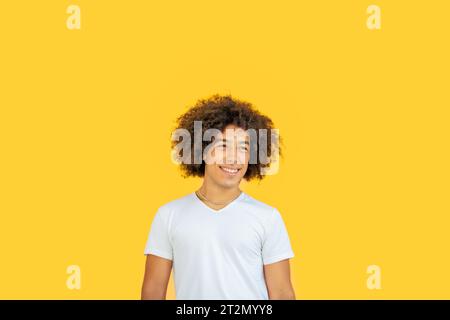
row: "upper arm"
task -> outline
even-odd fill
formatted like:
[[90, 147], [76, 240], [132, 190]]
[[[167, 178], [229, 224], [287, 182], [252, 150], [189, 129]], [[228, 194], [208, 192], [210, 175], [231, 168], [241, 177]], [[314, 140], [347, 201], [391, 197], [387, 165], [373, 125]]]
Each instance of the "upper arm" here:
[[295, 299], [295, 295], [294, 291], [292, 287], [290, 276], [290, 266], [289, 259], [285, 259], [271, 264], [264, 265], [264, 275], [267, 288], [268, 289], [269, 299], [279, 299], [286, 300]]
[[141, 294], [141, 299], [152, 299], [161, 300], [165, 299], [166, 295], [167, 287], [169, 280], [172, 267], [172, 261], [152, 254], [148, 254], [146, 261], [144, 277]]
[[174, 259], [173, 258], [173, 251], [171, 241], [169, 224], [169, 215], [167, 211], [163, 208], [159, 208], [152, 222], [148, 238], [146, 243], [144, 252], [146, 255], [151, 254], [170, 260]]
[[270, 218], [266, 224], [264, 236], [262, 246], [262, 257], [264, 265], [270, 264], [287, 259], [294, 257], [294, 253], [291, 246], [289, 236], [285, 225], [281, 215], [275, 207]]
[[270, 221], [266, 226], [266, 230], [262, 246], [262, 257], [264, 268], [264, 275], [269, 295], [269, 299], [295, 299], [294, 291], [291, 284], [290, 275], [290, 264], [289, 259], [294, 257], [294, 253], [291, 246], [286, 226], [278, 210], [274, 208]]
[[169, 224], [169, 212], [163, 207], [159, 208], [153, 220], [145, 247], [144, 254], [147, 256], [146, 260], [145, 271], [141, 294], [142, 299], [165, 299], [167, 287], [172, 267], [173, 253], [170, 239]]

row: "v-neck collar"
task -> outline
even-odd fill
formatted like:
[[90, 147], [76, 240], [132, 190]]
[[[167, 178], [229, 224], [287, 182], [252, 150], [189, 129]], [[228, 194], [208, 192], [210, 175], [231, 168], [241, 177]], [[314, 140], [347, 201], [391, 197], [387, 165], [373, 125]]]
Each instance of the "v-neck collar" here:
[[197, 196], [196, 192], [192, 192], [192, 194], [191, 194], [195, 201], [199, 203], [208, 210], [215, 214], [218, 214], [227, 209], [237, 202], [245, 196], [245, 194], [242, 190], [240, 194], [238, 197], [237, 197], [232, 201], [222, 208], [217, 210], [210, 207], [205, 203]]

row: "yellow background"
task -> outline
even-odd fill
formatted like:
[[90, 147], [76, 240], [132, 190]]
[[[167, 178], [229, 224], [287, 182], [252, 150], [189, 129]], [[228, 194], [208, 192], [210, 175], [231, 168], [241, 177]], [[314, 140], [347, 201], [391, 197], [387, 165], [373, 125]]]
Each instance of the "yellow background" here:
[[[48, 1], [9, 1], [0, 4], [0, 198], [0, 299], [139, 299], [144, 266], [143, 249], [156, 208], [199, 187], [200, 179], [181, 179], [176, 166], [170, 160], [170, 135], [174, 119], [197, 100], [215, 93], [230, 94], [255, 104], [263, 112], [271, 116], [284, 139], [285, 155], [279, 173], [259, 183], [243, 183], [243, 189], [254, 197], [278, 208], [284, 217], [296, 255], [291, 264], [297, 299], [339, 299], [450, 298], [449, 171], [449, 76], [449, 1], [102, 1], [98, 0]], [[81, 6], [81, 30], [68, 30], [66, 9], [71, 3]], [[371, 3], [381, 6], [381, 30], [368, 30], [366, 9]], [[80, 265], [82, 290], [68, 290], [66, 284], [68, 265]], [[382, 290], [368, 290], [366, 268], [373, 264], [380, 266]], [[171, 281], [168, 298], [175, 297]]]

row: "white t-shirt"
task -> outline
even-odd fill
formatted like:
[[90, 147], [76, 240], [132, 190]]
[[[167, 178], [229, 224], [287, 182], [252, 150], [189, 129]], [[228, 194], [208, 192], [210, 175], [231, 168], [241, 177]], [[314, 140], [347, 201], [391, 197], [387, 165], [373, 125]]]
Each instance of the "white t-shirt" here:
[[277, 209], [257, 200], [243, 192], [232, 202], [220, 210], [214, 210], [201, 201], [194, 192], [168, 203], [159, 208], [153, 220], [144, 253], [159, 256], [173, 261], [173, 272], [175, 284], [176, 299], [207, 299], [214, 300], [233, 299], [268, 300], [268, 294], [263, 271], [263, 265], [294, 257], [285, 225], [281, 216]]

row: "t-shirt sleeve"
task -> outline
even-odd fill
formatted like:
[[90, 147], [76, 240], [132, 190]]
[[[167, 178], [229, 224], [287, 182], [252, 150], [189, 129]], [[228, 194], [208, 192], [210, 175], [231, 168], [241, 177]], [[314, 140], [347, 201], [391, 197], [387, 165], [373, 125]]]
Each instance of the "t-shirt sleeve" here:
[[283, 220], [281, 215], [275, 207], [273, 213], [266, 227], [267, 229], [264, 238], [262, 248], [262, 252], [263, 264], [265, 265], [277, 262], [286, 259], [294, 257], [294, 253], [292, 249], [286, 227]]
[[160, 208], [157, 212], [152, 222], [149, 234], [147, 240], [144, 252], [145, 255], [152, 254], [166, 259], [173, 260], [173, 255], [172, 246], [170, 241], [168, 223], [168, 218], [167, 212], [165, 212]]

